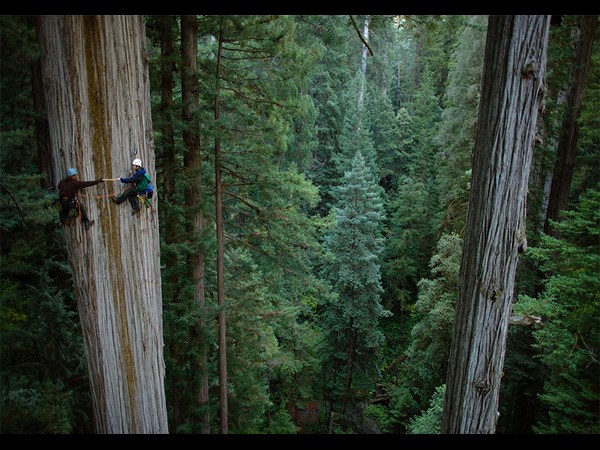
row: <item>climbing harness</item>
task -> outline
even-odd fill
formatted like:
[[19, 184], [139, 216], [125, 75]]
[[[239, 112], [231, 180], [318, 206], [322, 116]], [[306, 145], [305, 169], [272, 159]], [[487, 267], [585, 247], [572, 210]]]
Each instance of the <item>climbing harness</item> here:
[[81, 220], [82, 216], [80, 203], [76, 197], [71, 199], [63, 196], [58, 196], [60, 197], [55, 200], [54, 205], [59, 213], [62, 212], [63, 208], [67, 206], [69, 207], [69, 211], [67, 217], [68, 218], [77, 218], [77, 217]]

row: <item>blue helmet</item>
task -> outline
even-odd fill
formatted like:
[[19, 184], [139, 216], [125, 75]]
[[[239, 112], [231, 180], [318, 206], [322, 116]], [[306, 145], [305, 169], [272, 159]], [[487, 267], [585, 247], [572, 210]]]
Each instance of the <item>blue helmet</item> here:
[[67, 176], [71, 176], [79, 174], [78, 170], [75, 168], [68, 168], [66, 172]]

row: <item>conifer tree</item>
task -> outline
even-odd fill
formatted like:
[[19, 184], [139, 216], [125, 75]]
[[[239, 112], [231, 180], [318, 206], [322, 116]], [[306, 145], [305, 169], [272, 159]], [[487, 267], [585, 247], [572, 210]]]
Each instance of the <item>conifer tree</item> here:
[[598, 16], [580, 16], [578, 31], [580, 36], [576, 43], [573, 53], [573, 59], [566, 100], [565, 110], [558, 141], [556, 160], [549, 197], [546, 223], [544, 229], [545, 234], [556, 233], [556, 230], [550, 228], [549, 221], [560, 221], [560, 211], [567, 209], [574, 166], [577, 150], [577, 142], [579, 135], [579, 126], [577, 122], [580, 113], [588, 75], [592, 60], [592, 51], [596, 38], [596, 31], [598, 27]]
[[[218, 295], [221, 326], [228, 317], [264, 317], [269, 320], [258, 321], [260, 335], [277, 337], [277, 348], [270, 347], [266, 371], [264, 364], [264, 349], [273, 343], [245, 338], [246, 325], [235, 323], [228, 325], [226, 334], [220, 330], [219, 347], [235, 346], [226, 353], [227, 384], [229, 399], [227, 419], [232, 428], [220, 432], [261, 432], [273, 425], [261, 418], [262, 412], [277, 411], [279, 426], [286, 427], [285, 412], [291, 399], [272, 387], [277, 386], [284, 392], [294, 392], [291, 397], [298, 397], [294, 378], [311, 369], [314, 338], [309, 335], [303, 336], [298, 318], [303, 309], [302, 298], [314, 289], [315, 281], [311, 274], [311, 254], [318, 251], [315, 223], [303, 212], [316, 206], [317, 192], [298, 171], [287, 144], [292, 142], [293, 120], [305, 111], [300, 93], [311, 67], [312, 52], [296, 43], [297, 25], [292, 17], [261, 16], [205, 17], [201, 22], [202, 31], [217, 36], [217, 40], [201, 49], [203, 67], [217, 76], [202, 81], [204, 102], [214, 115], [204, 128], [205, 138], [214, 150], [211, 156], [214, 172], [211, 189], [217, 193], [214, 216], [221, 236], [217, 243], [220, 273], [217, 280], [211, 275], [211, 287]], [[255, 302], [240, 302], [246, 280], [262, 276], [266, 281]], [[259, 381], [255, 397], [246, 396], [241, 387]], [[229, 274], [227, 264], [236, 269]]]
[[515, 313], [523, 316], [538, 317], [540, 322], [533, 327], [534, 347], [545, 368], [544, 385], [540, 397], [544, 412], [534, 428], [535, 433], [573, 433], [596, 434], [600, 432], [598, 421], [600, 393], [599, 389], [600, 369], [597, 356], [600, 345], [598, 322], [600, 311], [597, 294], [600, 290], [598, 271], [600, 264], [600, 190], [598, 184], [582, 195], [574, 209], [565, 211], [563, 221], [551, 224], [560, 232], [560, 239], [542, 234], [540, 246], [529, 249], [528, 256], [546, 277], [543, 282], [543, 290], [537, 297], [521, 296], [515, 306]]
[[403, 150], [404, 144], [399, 125], [399, 121], [394, 112], [392, 104], [386, 92], [375, 88], [376, 87], [370, 87], [367, 97], [367, 114], [370, 118], [371, 132], [379, 173], [380, 182], [387, 192], [394, 186], [393, 182], [403, 170], [404, 157]]
[[460, 36], [458, 45], [452, 57], [447, 87], [445, 92], [442, 119], [435, 142], [439, 149], [435, 159], [436, 172], [436, 183], [439, 187], [441, 207], [445, 212], [445, 218], [442, 226], [444, 231], [461, 232], [465, 224], [470, 173], [472, 148], [475, 134], [485, 41], [485, 32], [487, 25], [487, 16], [471, 16]]
[[[401, 432], [414, 427], [411, 422], [420, 411], [424, 410], [438, 388], [444, 383], [454, 318], [454, 308], [458, 293], [458, 279], [462, 247], [462, 239], [456, 233], [442, 235], [436, 246], [436, 250], [430, 261], [430, 272], [428, 276], [421, 279], [418, 284], [418, 299], [414, 306], [414, 325], [410, 332], [410, 341], [401, 364], [397, 371], [399, 382], [392, 392], [390, 407], [390, 412], [394, 419], [396, 429]], [[437, 420], [441, 419], [441, 410]]]
[[363, 77], [362, 73], [358, 71], [345, 95], [347, 99], [346, 103], [347, 107], [344, 118], [343, 127], [339, 136], [339, 150], [334, 153], [332, 157], [337, 177], [330, 181], [334, 186], [352, 166], [357, 151], [360, 151], [363, 156], [365, 163], [378, 181], [379, 171], [377, 161], [377, 157], [373, 143], [370, 115], [364, 107], [359, 107], [358, 100], [359, 91]]
[[318, 57], [308, 85], [308, 92], [315, 103], [316, 113], [315, 121], [317, 144], [313, 152], [307, 172], [309, 179], [320, 188], [321, 201], [317, 208], [318, 212], [324, 216], [328, 213], [333, 201], [331, 191], [330, 180], [337, 180], [341, 174], [336, 171], [336, 167], [332, 160], [332, 156], [339, 151], [339, 138], [344, 125], [345, 111], [347, 107], [347, 99], [344, 94], [358, 67], [349, 68], [350, 53], [348, 49], [349, 31], [341, 16], [309, 16], [304, 19], [306, 23], [300, 29], [303, 38], [313, 42], [314, 53]]
[[376, 352], [384, 343], [384, 336], [379, 326], [380, 319], [388, 314], [380, 302], [381, 287], [380, 276], [380, 257], [383, 247], [381, 228], [384, 217], [382, 201], [382, 191], [359, 150], [353, 159], [351, 168], [345, 173], [337, 192], [337, 200], [334, 210], [335, 223], [324, 239], [329, 256], [323, 273], [330, 281], [338, 297], [325, 306], [323, 329], [328, 333], [331, 401], [329, 428], [331, 432], [337, 413], [343, 417], [352, 400], [363, 397], [373, 386], [379, 374]]

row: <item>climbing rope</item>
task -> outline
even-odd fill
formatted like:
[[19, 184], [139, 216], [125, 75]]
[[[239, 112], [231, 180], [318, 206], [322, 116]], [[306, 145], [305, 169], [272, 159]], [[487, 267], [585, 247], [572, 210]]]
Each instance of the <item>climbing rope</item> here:
[[[141, 195], [137, 194], [138, 199], [141, 208], [145, 209], [150, 209], [150, 221], [154, 223], [154, 212], [156, 210], [152, 207], [151, 200], [147, 198], [146, 194]], [[79, 197], [91, 199], [100, 199], [107, 198], [116, 197], [123, 193], [127, 188], [123, 187], [118, 192], [114, 192], [110, 194], [87, 195], [80, 192], [78, 194]], [[120, 181], [120, 178], [108, 179], [104, 177], [103, 181]]]
[[[115, 191], [111, 194], [87, 195], [80, 192], [79, 191], [78, 196], [85, 198], [97, 199], [114, 197], [119, 195], [124, 192], [126, 188], [124, 187], [119, 191], [115, 193]], [[105, 181], [120, 181], [120, 178], [116, 178], [114, 179], [102, 179]]]

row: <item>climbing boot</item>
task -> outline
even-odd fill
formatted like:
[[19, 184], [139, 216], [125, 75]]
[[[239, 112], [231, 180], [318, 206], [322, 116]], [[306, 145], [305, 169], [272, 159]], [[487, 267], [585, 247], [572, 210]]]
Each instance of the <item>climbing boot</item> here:
[[85, 223], [85, 228], [86, 230], [90, 228], [95, 222], [95, 220], [91, 220]]
[[132, 211], [132, 215], [135, 215], [140, 213], [140, 209], [136, 209]]

